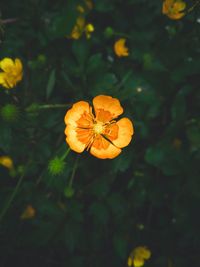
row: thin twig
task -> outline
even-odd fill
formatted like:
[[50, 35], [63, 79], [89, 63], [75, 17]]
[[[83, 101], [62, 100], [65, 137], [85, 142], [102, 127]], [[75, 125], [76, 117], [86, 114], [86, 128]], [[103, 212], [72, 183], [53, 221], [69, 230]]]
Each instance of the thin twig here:
[[1, 222], [7, 211], [11, 205], [17, 193], [22, 182], [25, 175], [24, 173], [19, 179], [15, 188], [7, 202], [0, 214], [0, 222]]
[[10, 19], [1, 20], [2, 25], [3, 24], [7, 24], [14, 23], [20, 19], [17, 18], [8, 18]]

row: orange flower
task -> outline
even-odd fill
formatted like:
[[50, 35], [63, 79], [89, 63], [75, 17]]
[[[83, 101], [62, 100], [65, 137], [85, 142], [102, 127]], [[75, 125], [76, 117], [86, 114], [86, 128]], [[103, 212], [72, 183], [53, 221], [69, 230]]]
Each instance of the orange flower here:
[[127, 56], [129, 55], [128, 49], [125, 45], [126, 39], [124, 38], [123, 38], [119, 39], [119, 40], [115, 42], [114, 46], [114, 50], [116, 54], [118, 57]]
[[22, 220], [31, 219], [35, 217], [36, 211], [31, 205], [27, 205], [27, 206], [23, 212], [20, 217]]
[[181, 0], [165, 0], [163, 3], [162, 9], [162, 13], [166, 15], [170, 18], [176, 20], [182, 18], [185, 14], [186, 13], [182, 12], [186, 7], [186, 3]]
[[66, 126], [65, 131], [66, 137], [66, 141], [69, 145], [71, 149], [79, 153], [83, 152], [85, 149], [90, 151], [91, 154], [96, 157], [102, 159], [111, 159], [116, 157], [121, 153], [121, 149], [129, 144], [132, 138], [134, 131], [132, 123], [128, 118], [123, 118], [117, 121], [115, 119], [123, 113], [123, 109], [120, 104], [119, 100], [110, 96], [102, 95], [94, 97], [93, 102], [95, 116], [92, 112], [92, 108], [89, 103], [84, 101], [80, 101], [74, 104], [70, 110], [68, 110], [65, 116], [65, 122]]

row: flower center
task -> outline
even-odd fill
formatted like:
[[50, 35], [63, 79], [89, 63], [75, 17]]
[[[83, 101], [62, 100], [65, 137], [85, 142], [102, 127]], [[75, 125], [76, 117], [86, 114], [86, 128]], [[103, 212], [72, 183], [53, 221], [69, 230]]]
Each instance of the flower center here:
[[93, 129], [94, 133], [99, 134], [103, 133], [104, 131], [104, 124], [101, 122], [97, 122], [95, 123], [94, 124]]

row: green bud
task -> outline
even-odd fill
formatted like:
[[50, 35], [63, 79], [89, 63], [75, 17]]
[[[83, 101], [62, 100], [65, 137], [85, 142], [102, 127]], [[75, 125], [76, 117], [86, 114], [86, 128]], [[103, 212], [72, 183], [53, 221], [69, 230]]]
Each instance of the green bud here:
[[44, 64], [46, 61], [46, 56], [42, 54], [40, 54], [39, 56], [38, 54], [37, 60], [39, 63]]
[[71, 198], [74, 194], [75, 191], [74, 190], [71, 186], [67, 186], [64, 191], [64, 194], [67, 198]]
[[29, 69], [36, 70], [38, 68], [38, 64], [37, 60], [31, 60], [27, 62], [27, 65], [31, 68]]
[[57, 157], [56, 157], [50, 161], [48, 165], [48, 170], [50, 174], [54, 176], [62, 174], [64, 170], [65, 164], [63, 160]]
[[109, 38], [113, 36], [114, 32], [114, 31], [111, 27], [107, 27], [104, 31], [104, 36], [107, 38]]
[[19, 175], [23, 175], [25, 173], [26, 169], [24, 165], [19, 165], [17, 168], [17, 172]]
[[19, 109], [16, 105], [12, 104], [8, 104], [4, 106], [1, 109], [0, 114], [1, 112], [1, 116], [5, 121], [9, 122], [13, 122], [18, 120], [19, 116]]

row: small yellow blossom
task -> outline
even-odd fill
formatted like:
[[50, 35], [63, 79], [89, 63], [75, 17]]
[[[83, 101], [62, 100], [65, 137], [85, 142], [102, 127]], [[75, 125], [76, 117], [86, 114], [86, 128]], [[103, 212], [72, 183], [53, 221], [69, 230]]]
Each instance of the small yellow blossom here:
[[87, 24], [85, 28], [86, 39], [87, 38], [88, 40], [91, 36], [91, 34], [94, 30], [94, 26], [91, 24]]
[[129, 267], [133, 266], [134, 267], [142, 267], [144, 265], [145, 261], [146, 260], [150, 258], [151, 257], [151, 253], [149, 249], [145, 247], [141, 246], [137, 247], [133, 250], [128, 258], [127, 264]]
[[35, 217], [36, 212], [35, 207], [34, 209], [31, 205], [27, 205], [27, 206], [23, 212], [20, 217], [22, 220], [31, 219]]
[[132, 266], [133, 261], [131, 257], [128, 257], [127, 265], [130, 267]]
[[93, 7], [93, 2], [90, 0], [85, 0], [85, 5], [86, 3], [87, 8], [91, 10]]
[[70, 37], [73, 39], [77, 40], [81, 37], [84, 32], [85, 32], [86, 38], [88, 38], [88, 40], [91, 36], [91, 34], [94, 30], [94, 26], [91, 23], [87, 24], [86, 25], [85, 18], [81, 16], [79, 16], [76, 21], [76, 23], [72, 30]]
[[77, 40], [78, 39], [82, 36], [84, 30], [85, 24], [85, 18], [80, 16], [80, 17], [77, 18], [76, 23], [72, 30], [70, 37], [73, 39]]
[[14, 168], [13, 162], [11, 158], [8, 156], [1, 156], [0, 159], [0, 165], [1, 165], [11, 170], [12, 169]]
[[85, 11], [84, 7], [80, 5], [77, 6], [77, 11], [80, 13], [84, 13]]
[[117, 40], [114, 45], [114, 50], [117, 56], [119, 57], [128, 56], [129, 54], [128, 49], [125, 45], [126, 39], [124, 38], [120, 38], [122, 39]]
[[182, 18], [185, 14], [185, 12], [183, 12], [186, 7], [186, 3], [181, 0], [165, 0], [163, 3], [162, 9], [162, 13], [166, 15], [171, 19], [177, 20]]
[[86, 12], [87, 11], [91, 10], [93, 8], [93, 4], [91, 0], [85, 0], [84, 2], [84, 6], [80, 5], [77, 6], [77, 11], [82, 14]]
[[8, 89], [13, 88], [18, 82], [22, 80], [23, 72], [22, 73], [23, 68], [21, 60], [17, 58], [14, 61], [10, 58], [4, 58], [4, 59], [0, 61], [0, 70], [1, 68], [2, 72], [0, 72], [0, 85]]

